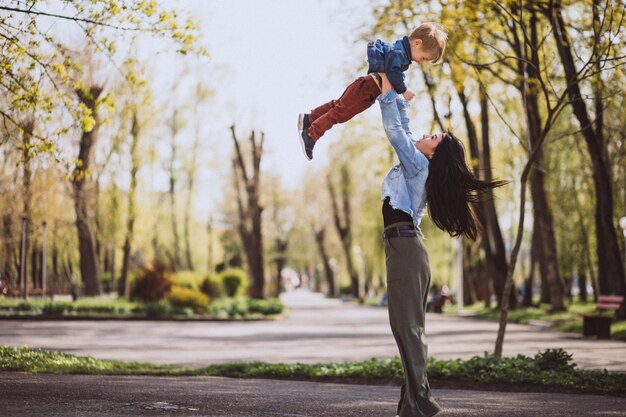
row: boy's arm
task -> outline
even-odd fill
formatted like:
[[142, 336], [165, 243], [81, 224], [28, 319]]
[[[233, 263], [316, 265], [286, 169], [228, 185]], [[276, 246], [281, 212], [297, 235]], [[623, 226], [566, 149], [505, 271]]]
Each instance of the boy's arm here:
[[394, 51], [390, 51], [386, 56], [385, 63], [385, 72], [394, 90], [399, 94], [403, 94], [407, 90], [407, 86], [404, 82], [404, 77], [403, 72], [401, 68], [401, 58], [398, 53]]
[[418, 174], [420, 171], [428, 166], [428, 159], [416, 149], [410, 137], [405, 130], [402, 119], [406, 118], [408, 129], [408, 116], [406, 116], [406, 108], [399, 109], [404, 105], [398, 103], [396, 91], [390, 90], [378, 98], [380, 104], [385, 132], [398, 157], [407, 177], [410, 178]]

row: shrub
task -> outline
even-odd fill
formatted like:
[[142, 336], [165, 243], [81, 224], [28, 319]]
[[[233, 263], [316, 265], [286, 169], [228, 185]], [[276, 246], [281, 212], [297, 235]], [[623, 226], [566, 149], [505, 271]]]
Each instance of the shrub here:
[[215, 277], [211, 276], [207, 276], [202, 282], [200, 286], [200, 291], [205, 294], [211, 299], [214, 299], [222, 296], [223, 292], [223, 289], [221, 281]]
[[168, 300], [171, 305], [175, 307], [190, 308], [197, 312], [205, 312], [208, 306], [209, 298], [201, 292], [177, 286], [174, 286], [171, 292], [168, 296]]
[[572, 354], [569, 354], [564, 350], [560, 348], [558, 349], [548, 349], [542, 352], [538, 352], [534, 357], [534, 361], [538, 369], [548, 371], [552, 370], [559, 371], [566, 371], [574, 368], [578, 365], [572, 362]]
[[138, 275], [131, 291], [131, 298], [140, 300], [146, 302], [155, 302], [165, 297], [170, 292], [173, 285], [173, 281], [170, 277], [170, 272], [169, 268], [165, 263], [157, 262], [154, 263], [153, 267], [144, 267], [141, 274]]
[[149, 317], [168, 316], [171, 312], [171, 306], [166, 302], [161, 301], [159, 302], [148, 302], [142, 306], [138, 306], [133, 309], [133, 313], [144, 314]]
[[244, 283], [248, 281], [246, 272], [240, 269], [236, 268], [231, 268], [226, 270], [220, 274], [222, 284], [225, 292], [228, 297], [233, 297], [238, 294]]
[[43, 314], [58, 316], [61, 316], [67, 313], [71, 313], [74, 309], [73, 303], [69, 302], [49, 302], [42, 307]]
[[252, 299], [249, 301], [249, 305], [248, 309], [250, 313], [258, 313], [263, 315], [267, 315], [278, 314], [282, 313], [284, 306], [279, 299], [272, 299], [264, 300]]
[[199, 290], [203, 277], [200, 273], [192, 271], [180, 271], [172, 274], [172, 278], [174, 285], [194, 290]]

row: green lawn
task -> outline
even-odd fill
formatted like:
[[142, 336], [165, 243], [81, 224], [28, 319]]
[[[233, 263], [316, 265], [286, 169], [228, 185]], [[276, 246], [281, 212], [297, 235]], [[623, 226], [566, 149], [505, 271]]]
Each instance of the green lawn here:
[[[26, 348], [0, 347], [0, 370], [68, 374], [183, 376], [215, 376], [346, 381], [351, 382], [356, 380], [363, 382], [379, 380], [386, 381], [392, 380], [401, 381], [403, 373], [402, 365], [398, 357], [382, 360], [375, 359], [342, 363], [310, 364], [271, 364], [262, 362], [234, 363], [212, 365], [202, 368], [188, 368], [177, 365], [159, 365], [147, 363], [102, 360], [87, 356], [79, 356], [58, 352]], [[498, 358], [491, 355], [464, 360], [438, 361], [430, 357], [428, 366], [429, 380], [461, 383], [468, 388], [494, 387], [526, 390], [530, 388], [574, 392], [601, 393], [626, 395], [626, 373], [609, 373], [605, 371], [580, 370], [571, 361], [571, 356], [559, 349], [542, 351], [533, 357], [519, 356], [507, 358]]]
[[[542, 304], [538, 307], [519, 308], [508, 312], [508, 322], [527, 324], [533, 321], [537, 321], [548, 322], [551, 329], [582, 334], [582, 318], [579, 314], [595, 312], [595, 303], [572, 302], [568, 307], [567, 311], [554, 313], [549, 312], [550, 305], [546, 304]], [[500, 311], [494, 308], [489, 309], [485, 307], [483, 303], [477, 303], [463, 308], [477, 316], [497, 320], [499, 319]], [[626, 341], [626, 320], [612, 323], [611, 331], [612, 339]], [[443, 311], [447, 314], [451, 314], [456, 315], [456, 305], [447, 305]]]
[[262, 319], [274, 317], [283, 312], [284, 306], [279, 299], [257, 300], [242, 296], [217, 298], [211, 301], [207, 308], [200, 312], [194, 311], [191, 307], [172, 306], [167, 300], [151, 303], [145, 303], [129, 301], [122, 298], [116, 298], [105, 296], [97, 297], [82, 297], [74, 301], [52, 301], [48, 299], [36, 298], [20, 299], [0, 297], [0, 318], [21, 316], [54, 318], [71, 317], [86, 317], [114, 319], [118, 318], [157, 317], [161, 318], [176, 317], [189, 317], [221, 320]]

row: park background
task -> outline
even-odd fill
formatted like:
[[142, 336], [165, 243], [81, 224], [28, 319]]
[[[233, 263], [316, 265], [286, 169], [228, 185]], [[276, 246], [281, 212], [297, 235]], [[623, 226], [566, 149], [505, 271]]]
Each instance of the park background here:
[[[486, 230], [478, 242], [452, 239], [425, 218], [422, 224], [434, 282], [458, 294], [457, 278], [462, 278], [464, 305], [500, 306], [508, 271], [514, 280], [509, 306], [541, 306], [556, 313], [604, 294], [625, 295], [623, 239], [618, 223], [626, 211], [624, 80], [623, 3], [614, 1], [497, 2], [479, 1], [379, 2], [221, 1], [139, 2], [130, 6], [112, 0], [81, 5], [63, 1], [8, 1], [0, 8], [3, 45], [1, 94], [0, 269], [5, 294], [10, 296], [68, 294], [80, 297], [116, 293], [130, 298], [138, 280], [153, 275], [170, 277], [177, 286], [196, 292], [179, 294], [178, 303], [196, 308], [202, 288], [209, 301], [218, 297], [224, 270], [241, 277], [240, 293], [258, 299], [275, 297], [288, 285], [304, 285], [333, 297], [345, 296], [377, 304], [385, 286], [380, 184], [395, 158], [384, 136], [377, 105], [326, 135], [315, 149], [315, 160], [306, 162], [297, 142], [296, 115], [340, 95], [347, 83], [366, 72], [366, 42], [378, 38], [393, 41], [425, 21], [441, 22], [449, 32], [449, 45], [442, 65], [411, 65], [406, 83], [418, 94], [411, 106], [412, 130], [418, 134], [450, 129], [465, 141], [467, 155], [478, 177], [509, 180], [511, 184], [495, 191], [494, 201], [476, 204]], [[530, 174], [523, 200], [520, 192], [526, 174]]]

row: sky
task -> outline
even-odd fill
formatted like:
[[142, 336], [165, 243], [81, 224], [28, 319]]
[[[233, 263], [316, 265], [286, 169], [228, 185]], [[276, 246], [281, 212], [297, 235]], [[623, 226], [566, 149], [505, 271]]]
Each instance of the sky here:
[[[180, 105], [190, 101], [189, 90], [180, 78], [185, 66], [192, 62], [194, 77], [213, 89], [215, 94], [199, 119], [203, 136], [207, 138], [200, 153], [206, 167], [198, 173], [197, 213], [209, 210], [220, 202], [221, 194], [216, 189], [230, 186], [228, 179], [232, 141], [229, 128], [234, 123], [239, 139], [247, 139], [252, 129], [265, 132], [265, 149], [261, 169], [277, 174], [286, 188], [293, 189], [301, 185], [307, 169], [324, 167], [328, 162], [328, 146], [340, 138], [341, 125], [331, 129], [315, 147], [313, 162], [305, 159], [298, 140], [297, 121], [298, 115], [339, 96], [352, 80], [364, 74], [366, 66], [366, 41], [359, 37], [372, 21], [372, 2], [367, 0], [345, 0], [341, 2], [330, 0], [305, 1], [301, 0], [182, 0], [161, 3], [166, 7], [170, 6], [189, 11], [198, 22], [200, 29], [200, 42], [209, 52], [209, 59], [193, 63], [194, 59], [170, 53], [155, 53], [162, 45], [162, 40], [144, 39], [138, 53], [146, 60], [157, 98], [161, 96], [171, 101], [172, 90], [176, 91], [175, 101]], [[186, 129], [177, 138], [183, 147], [193, 141], [192, 129]], [[380, 118], [380, 111], [374, 106], [358, 117]], [[407, 72], [407, 83], [418, 79], [416, 70], [412, 68]], [[164, 172], [157, 181], [166, 187], [167, 179]], [[163, 153], [167, 153], [168, 141], [163, 139]], [[379, 37], [372, 33], [371, 39]]]

